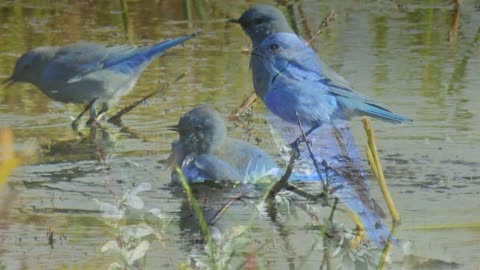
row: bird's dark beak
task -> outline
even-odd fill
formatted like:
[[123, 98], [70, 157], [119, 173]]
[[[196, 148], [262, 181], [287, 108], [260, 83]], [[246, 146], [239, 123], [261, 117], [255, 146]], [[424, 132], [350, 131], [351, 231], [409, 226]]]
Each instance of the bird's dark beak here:
[[170, 125], [172, 126], [167, 126], [167, 128], [168, 130], [178, 132], [179, 130], [178, 125]]
[[260, 57], [262, 57], [262, 56], [258, 49], [254, 48], [250, 51], [250, 54]]
[[241, 24], [239, 19], [230, 19], [226, 22], [228, 23], [232, 23]]
[[16, 81], [14, 80], [10, 77], [8, 78], [3, 81], [2, 82], [1, 84], [2, 88], [6, 88], [5, 89], [9, 87], [15, 83]]

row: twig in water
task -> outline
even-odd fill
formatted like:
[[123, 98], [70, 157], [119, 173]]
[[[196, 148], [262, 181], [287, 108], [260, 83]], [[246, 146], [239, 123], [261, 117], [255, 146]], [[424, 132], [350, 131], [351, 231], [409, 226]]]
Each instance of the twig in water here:
[[459, 27], [460, 27], [460, 0], [455, 0], [454, 3], [454, 7], [452, 16], [452, 20], [450, 29], [449, 34], [449, 41], [452, 42], [457, 40]]
[[[295, 160], [299, 157], [300, 153], [298, 146], [298, 143], [302, 140], [298, 139], [293, 143], [291, 145], [291, 154], [290, 159], [285, 172], [279, 181], [275, 182], [271, 187], [264, 197], [264, 201], [271, 205], [271, 203], [276, 195], [283, 189], [289, 190], [302, 197], [308, 200], [312, 201], [316, 201], [319, 199], [323, 199], [322, 206], [328, 205], [327, 199], [323, 193], [316, 195], [311, 194], [305, 191], [293, 184], [288, 182], [289, 179], [293, 172], [295, 165]], [[306, 134], [302, 131], [303, 136], [305, 136], [304, 139], [306, 142]], [[312, 131], [312, 129], [307, 132], [307, 133]]]
[[298, 6], [298, 13], [303, 25], [304, 30], [307, 36], [310, 38], [313, 36], [312, 32], [312, 28], [308, 20], [307, 19], [304, 9], [304, 1], [300, 1], [299, 5]]
[[168, 83], [159, 89], [145, 96], [139, 100], [136, 101], [121, 110], [113, 116], [108, 119], [108, 123], [109, 122], [116, 125], [121, 125], [121, 117], [135, 108], [140, 104], [144, 102], [153, 96], [164, 91], [166, 89], [186, 76], [189, 72], [190, 71], [186, 71], [179, 76], [173, 81], [169, 83]]
[[330, 11], [325, 18], [324, 18], [319, 26], [315, 32], [312, 36], [307, 42], [309, 44], [310, 44], [318, 37], [320, 33], [322, 33], [329, 24], [329, 22], [334, 20], [335, 14], [334, 10], [330, 10]]
[[254, 92], [244, 100], [240, 106], [233, 112], [228, 116], [228, 119], [231, 120], [237, 120], [242, 113], [244, 112], [256, 101], [257, 97], [256, 93]]
[[298, 148], [296, 149], [292, 149], [291, 157], [290, 158], [289, 163], [285, 172], [279, 181], [275, 182], [269, 190], [266, 195], [264, 199], [268, 204], [272, 204], [271, 203], [278, 192], [279, 192], [283, 189], [287, 188], [289, 184], [288, 185], [288, 180], [290, 177], [293, 171], [295, 165], [295, 161], [297, 157], [298, 153]]
[[393, 223], [391, 231], [391, 234], [385, 245], [380, 258], [376, 269], [378, 270], [382, 270], [385, 268], [386, 262], [390, 253], [392, 246], [392, 236], [395, 234], [398, 223]]
[[333, 219], [334, 213], [335, 211], [339, 200], [338, 197], [335, 197], [331, 212], [329, 216], [329, 220], [332, 224], [333, 223]]
[[392, 217], [393, 223], [400, 222], [400, 217], [393, 200], [388, 189], [384, 176], [382, 166], [378, 154], [375, 142], [375, 139], [371, 123], [368, 118], [362, 118], [362, 122], [368, 139], [367, 150], [367, 155], [369, 163], [371, 167], [379, 185], [384, 198], [389, 210]]
[[[326, 182], [323, 181], [323, 178], [319, 166], [311, 148], [307, 137], [308, 135], [304, 132], [300, 117], [298, 114], [299, 113], [296, 113], [297, 119], [297, 123], [299, 127], [302, 134], [301, 135], [303, 138], [307, 147], [310, 157], [311, 158], [317, 173], [321, 181], [323, 186], [323, 191], [327, 187]], [[314, 130], [310, 129], [309, 132], [313, 131]]]
[[322, 262], [320, 266], [320, 270], [323, 270], [325, 266], [327, 270], [329, 270], [333, 269], [332, 262], [330, 258], [330, 248], [328, 242], [328, 237], [323, 236], [325, 237], [321, 238], [323, 239], [323, 247], [324, 245], [323, 253], [323, 257]]
[[218, 210], [215, 214], [213, 218], [209, 223], [210, 226], [213, 226], [231, 205], [233, 205], [233, 203], [242, 199], [243, 195], [244, 194], [240, 194], [230, 199], [226, 204], [222, 206], [222, 208]]

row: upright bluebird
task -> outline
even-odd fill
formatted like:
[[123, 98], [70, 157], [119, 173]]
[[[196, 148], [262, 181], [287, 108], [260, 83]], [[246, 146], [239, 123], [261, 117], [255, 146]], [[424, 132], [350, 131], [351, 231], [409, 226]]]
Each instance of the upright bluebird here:
[[255, 91], [270, 111], [281, 119], [270, 118], [272, 125], [282, 133], [286, 140], [294, 140], [301, 133], [293, 131], [299, 120], [303, 126], [310, 128], [309, 140], [313, 141], [312, 147], [317, 164], [320, 157], [327, 165], [322, 173], [328, 177], [331, 189], [337, 197], [362, 219], [368, 236], [377, 246], [382, 247], [390, 236], [390, 232], [381, 218], [384, 215], [377, 203], [370, 197], [368, 182], [352, 135], [347, 122], [352, 116], [365, 115], [395, 123], [408, 122], [408, 118], [395, 114], [376, 104], [368, 98], [353, 91], [349, 83], [322, 63], [306, 41], [296, 35], [289, 26], [285, 17], [277, 8], [266, 5], [256, 5], [243, 13], [239, 19], [229, 21], [240, 24], [252, 41], [253, 47], [250, 63]]
[[321, 63], [308, 43], [294, 33], [288, 25], [286, 19], [282, 13], [274, 7], [265, 5], [257, 5], [247, 10], [238, 20], [230, 20], [239, 23], [253, 42], [253, 50], [251, 58], [251, 65], [255, 90], [267, 107], [276, 115], [289, 122], [297, 123], [297, 114], [305, 125], [312, 126], [327, 123], [336, 118], [339, 110], [343, 111], [343, 116], [348, 117], [365, 115], [396, 123], [411, 121], [407, 118], [396, 114], [378, 105], [367, 97], [354, 92], [344, 80], [340, 80], [340, 76], [336, 74], [326, 74], [327, 67]]
[[[273, 169], [278, 167], [275, 161], [266, 153], [257, 147], [237, 139], [232, 138], [227, 135], [227, 130], [224, 121], [217, 111], [210, 106], [205, 104], [196, 107], [181, 117], [177, 125], [169, 127], [174, 131], [179, 132], [179, 140], [172, 143], [172, 151], [168, 160], [169, 166], [179, 166], [188, 181], [192, 183], [197, 182], [202, 182], [208, 180], [229, 180], [241, 183], [253, 183], [258, 179], [268, 174]], [[178, 178], [174, 170], [172, 173], [172, 181], [177, 182]]]
[[180, 44], [194, 37], [195, 33], [168, 40], [149, 46], [120, 45], [108, 47], [93, 43], [81, 42], [61, 47], [38, 47], [22, 55], [17, 61], [12, 75], [5, 82], [10, 85], [16, 82], [25, 82], [33, 84], [49, 97], [60, 102], [87, 104], [93, 102], [90, 111], [90, 118], [94, 119], [97, 115], [96, 104], [102, 104], [102, 110], [106, 111], [109, 105], [117, 102], [119, 98], [129, 92], [134, 86], [137, 80], [146, 67], [157, 57], [170, 48]]

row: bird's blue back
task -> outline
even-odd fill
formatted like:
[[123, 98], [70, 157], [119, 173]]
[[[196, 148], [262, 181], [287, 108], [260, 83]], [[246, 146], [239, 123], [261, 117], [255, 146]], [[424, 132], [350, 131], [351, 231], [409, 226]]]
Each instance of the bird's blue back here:
[[[256, 48], [254, 53], [261, 57], [270, 75], [270, 85], [264, 100], [267, 106], [271, 105], [285, 107], [290, 100], [280, 100], [282, 96], [286, 96], [293, 100], [298, 99], [305, 99], [298, 102], [298, 107], [290, 107], [290, 110], [295, 110], [306, 120], [314, 120], [325, 122], [337, 117], [339, 108], [346, 118], [357, 115], [366, 115], [371, 116], [395, 123], [412, 121], [377, 105], [367, 97], [352, 90], [350, 85], [345, 80], [322, 63], [307, 42], [294, 34], [280, 32], [269, 36]], [[290, 122], [296, 122], [292, 118], [293, 112], [289, 114], [285, 112], [278, 111], [279, 116]], [[302, 116], [302, 109], [306, 111]], [[278, 99], [273, 101], [268, 98]]]
[[160, 55], [166, 50], [172, 47], [180, 44], [194, 37], [194, 35], [188, 35], [161, 42], [151, 46], [146, 46], [120, 45], [107, 47], [93, 43], [81, 42], [60, 48], [54, 57], [45, 69], [43, 76], [45, 80], [56, 80], [60, 79], [65, 80], [70, 83], [75, 82], [80, 80], [89, 74], [105, 70], [130, 76], [136, 76], [156, 57]]

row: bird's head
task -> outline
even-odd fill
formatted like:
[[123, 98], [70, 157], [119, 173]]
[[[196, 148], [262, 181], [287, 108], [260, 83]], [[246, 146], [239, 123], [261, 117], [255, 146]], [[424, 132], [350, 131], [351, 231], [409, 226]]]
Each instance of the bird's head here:
[[53, 56], [53, 52], [51, 47], [39, 47], [41, 48], [36, 48], [22, 55], [17, 61], [14, 70], [12, 74], [6, 81], [7, 84], [12, 84], [15, 82], [26, 82], [35, 84], [40, 81], [45, 67]]
[[262, 5], [258, 4], [260, 5], [255, 5], [244, 12], [239, 19], [232, 19], [228, 22], [236, 23], [240, 24], [245, 32], [250, 38], [255, 46], [261, 42], [267, 37], [272, 34], [280, 32], [286, 32], [293, 33], [293, 31], [290, 27], [285, 17], [282, 12], [278, 9], [272, 6], [268, 5]]
[[277, 33], [279, 34], [272, 35], [264, 39], [264, 40], [260, 45], [253, 49], [252, 53], [260, 57], [268, 70], [275, 73], [280, 72], [290, 63], [297, 61], [302, 61], [303, 57], [309, 57], [303, 53], [308, 45], [305, 41], [294, 34], [288, 33]]
[[205, 153], [209, 153], [221, 147], [226, 137], [226, 127], [224, 122], [220, 115], [210, 106], [205, 104], [197, 107], [187, 113], [180, 118], [178, 125], [170, 127], [170, 129], [178, 132], [180, 137], [180, 142], [182, 145], [185, 154], [195, 153], [200, 154]]

